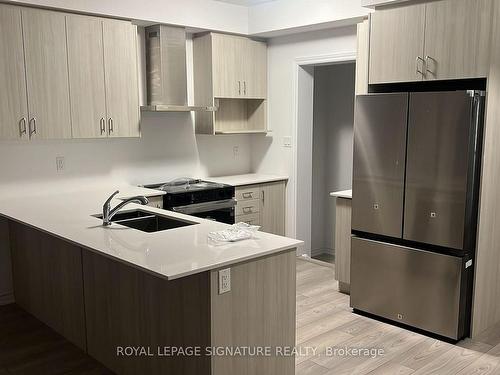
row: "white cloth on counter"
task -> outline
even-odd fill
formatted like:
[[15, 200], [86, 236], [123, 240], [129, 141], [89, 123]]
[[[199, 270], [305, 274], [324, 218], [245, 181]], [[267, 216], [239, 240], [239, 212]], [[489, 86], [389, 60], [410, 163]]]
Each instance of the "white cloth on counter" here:
[[254, 238], [255, 233], [260, 229], [260, 226], [250, 225], [244, 222], [240, 222], [231, 226], [230, 228], [224, 230], [218, 231], [208, 232], [208, 239], [216, 244], [220, 244], [230, 242], [234, 242]]

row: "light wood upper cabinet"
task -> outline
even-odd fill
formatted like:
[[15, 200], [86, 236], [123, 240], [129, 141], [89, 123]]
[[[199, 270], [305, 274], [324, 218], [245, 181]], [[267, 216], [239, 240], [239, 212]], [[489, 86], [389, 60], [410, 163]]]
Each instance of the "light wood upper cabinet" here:
[[0, 4], [0, 108], [0, 139], [51, 139], [117, 137], [140, 137], [138, 72], [137, 61], [137, 28], [129, 22], [23, 7]]
[[285, 235], [285, 181], [280, 181], [278, 182], [268, 183], [261, 185], [262, 193], [262, 201], [260, 209], [261, 227], [262, 231], [279, 235]]
[[249, 98], [254, 98], [258, 99], [267, 97], [267, 45], [263, 42], [248, 40], [246, 43], [247, 64], [243, 65], [247, 68], [245, 69], [244, 90], [244, 95]]
[[228, 35], [214, 33], [211, 35], [212, 49], [211, 49], [213, 65], [212, 64], [213, 74], [213, 94], [215, 97], [234, 98], [240, 97], [242, 92], [242, 74], [243, 76], [241, 49], [241, 38]]
[[194, 93], [196, 106], [214, 106], [219, 109], [215, 112], [196, 112], [196, 134], [226, 134], [267, 133], [267, 108], [266, 104], [267, 82], [267, 47], [265, 43], [242, 37], [215, 33], [209, 33], [194, 37], [193, 46], [194, 76]]
[[265, 99], [267, 91], [267, 47], [265, 43], [242, 37], [223, 34], [211, 33], [207, 37], [211, 39], [211, 51], [213, 83], [213, 96], [220, 98], [246, 98]]
[[27, 103], [26, 82], [24, 66], [24, 55], [22, 35], [21, 10], [16, 7], [0, 4], [0, 113], [0, 139], [28, 139], [27, 125], [28, 113]]
[[138, 90], [137, 55], [137, 28], [126, 21], [110, 20], [105, 19], [103, 23], [104, 59], [107, 114], [107, 124], [109, 136], [114, 137], [140, 137]]
[[84, 16], [70, 15], [66, 17], [67, 25], [68, 57], [73, 138], [93, 138], [106, 137], [107, 133], [106, 126], [106, 98], [105, 94], [104, 57], [102, 26], [102, 19]]
[[394, 7], [379, 9], [371, 15], [369, 84], [419, 81], [424, 80], [442, 80], [486, 77], [489, 70], [490, 35], [492, 20], [492, 0], [442, 0], [408, 6], [398, 5]]
[[369, 78], [370, 84], [395, 82], [418, 81], [423, 80], [423, 60], [418, 60], [418, 57], [422, 58], [424, 47], [425, 4], [419, 4], [408, 6], [402, 6], [390, 9], [378, 10], [371, 15]]
[[487, 77], [489, 70], [490, 34], [491, 27], [492, 7], [492, 0], [445, 0], [426, 4], [425, 40], [426, 80], [440, 79]]
[[71, 123], [68, 72], [66, 40], [65, 15], [61, 13], [36, 9], [22, 8], [22, 16], [26, 69], [29, 110], [29, 131], [31, 138], [44, 139], [71, 138]]
[[362, 22], [357, 24], [357, 46], [356, 67], [355, 90], [355, 94], [358, 95], [367, 94], [368, 92], [369, 51], [369, 20], [365, 20]]

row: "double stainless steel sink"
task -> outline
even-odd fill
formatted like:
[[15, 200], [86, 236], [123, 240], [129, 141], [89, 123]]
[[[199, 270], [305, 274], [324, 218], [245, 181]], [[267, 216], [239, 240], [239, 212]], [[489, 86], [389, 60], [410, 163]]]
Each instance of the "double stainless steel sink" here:
[[[161, 215], [151, 212], [139, 209], [136, 210], [124, 211], [115, 214], [110, 222], [145, 232], [151, 233], [193, 225], [197, 224], [197, 223], [171, 217]], [[94, 215], [93, 216], [100, 219], [104, 218], [102, 214]]]

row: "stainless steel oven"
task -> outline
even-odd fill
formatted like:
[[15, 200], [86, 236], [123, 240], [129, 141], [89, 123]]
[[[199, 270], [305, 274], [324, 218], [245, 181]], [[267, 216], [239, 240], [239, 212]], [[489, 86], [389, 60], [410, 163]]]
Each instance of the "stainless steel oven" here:
[[230, 224], [234, 224], [235, 220], [235, 213], [236, 199], [228, 199], [226, 200], [222, 200], [207, 202], [186, 205], [182, 206], [172, 207], [172, 211], [207, 219]]
[[235, 195], [235, 188], [229, 185], [210, 182], [197, 179], [181, 178], [162, 184], [146, 185], [143, 187], [164, 191], [163, 204], [164, 209], [170, 210], [176, 212], [225, 223], [230, 224], [235, 224], [235, 208], [236, 204]]

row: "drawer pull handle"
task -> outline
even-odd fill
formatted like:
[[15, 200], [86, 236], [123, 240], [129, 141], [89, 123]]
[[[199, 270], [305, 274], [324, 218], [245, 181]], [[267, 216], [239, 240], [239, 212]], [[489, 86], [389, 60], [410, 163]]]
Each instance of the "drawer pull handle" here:
[[243, 207], [243, 211], [246, 213], [251, 213], [252, 211], [252, 207], [250, 206], [248, 207]]
[[242, 194], [243, 198], [251, 198], [253, 197], [253, 193], [251, 192], [247, 192]]

